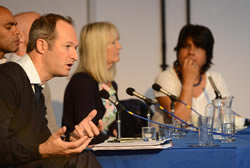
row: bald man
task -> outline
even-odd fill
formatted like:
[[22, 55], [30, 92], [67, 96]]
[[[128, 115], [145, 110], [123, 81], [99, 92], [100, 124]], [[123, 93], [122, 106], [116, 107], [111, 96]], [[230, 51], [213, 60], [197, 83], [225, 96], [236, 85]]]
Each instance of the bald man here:
[[[28, 45], [29, 33], [31, 26], [34, 21], [35, 20], [40, 17], [40, 14], [35, 12], [31, 12], [33, 11], [29, 12], [24, 12], [14, 15], [14, 17], [17, 23], [17, 28], [18, 28], [20, 32], [19, 37], [19, 49], [14, 53], [13, 53], [6, 55], [6, 58], [10, 61], [16, 62], [17, 61], [23, 56], [26, 54], [27, 46]], [[51, 96], [50, 89], [47, 83], [46, 83], [44, 88], [42, 92], [43, 92], [45, 99], [45, 103], [47, 110], [46, 119], [47, 117], [48, 122], [48, 126], [50, 130], [52, 133], [56, 131], [59, 127], [57, 125], [54, 112], [52, 107], [51, 100]]]
[[6, 60], [3, 56], [7, 53], [15, 52], [18, 50], [19, 44], [19, 31], [16, 26], [17, 24], [17, 23], [12, 14], [8, 9], [2, 6], [0, 6], [0, 63], [4, 63]]
[[20, 57], [20, 56], [24, 56], [26, 54], [27, 44], [28, 46], [29, 33], [31, 26], [34, 20], [40, 17], [40, 14], [35, 12], [21, 12], [23, 13], [19, 13], [15, 15], [14, 16], [14, 17], [17, 23], [17, 28], [18, 28], [20, 32], [19, 37], [19, 48], [16, 52], [16, 55], [14, 54], [9, 55], [8, 61], [16, 61], [21, 58]]

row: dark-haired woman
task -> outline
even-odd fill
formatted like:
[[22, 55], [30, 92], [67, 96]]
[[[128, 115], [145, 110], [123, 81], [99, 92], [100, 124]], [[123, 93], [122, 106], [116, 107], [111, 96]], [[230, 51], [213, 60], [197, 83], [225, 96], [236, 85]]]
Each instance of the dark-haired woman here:
[[[216, 97], [214, 90], [209, 81], [207, 77], [211, 76], [222, 95], [224, 97], [230, 96], [230, 93], [226, 84], [226, 83], [222, 77], [222, 75], [217, 72], [211, 71], [209, 69], [212, 64], [213, 52], [214, 39], [212, 34], [210, 30], [206, 27], [201, 25], [194, 25], [190, 24], [183, 27], [180, 32], [177, 45], [175, 48], [177, 54], [177, 58], [174, 63], [173, 67], [168, 67], [166, 71], [160, 72], [156, 78], [156, 82], [160, 85], [165, 89], [175, 95], [179, 97], [180, 100], [191, 106], [203, 116], [207, 104], [212, 102], [210, 101]], [[195, 125], [197, 124], [198, 115], [179, 102], [175, 102], [175, 115], [187, 122], [191, 123]], [[155, 91], [155, 96], [158, 101], [165, 109], [170, 110], [171, 101], [169, 97], [159, 92]], [[153, 117], [153, 120], [160, 122], [166, 123], [169, 118], [166, 112], [160, 111], [156, 111]], [[244, 125], [245, 119], [240, 117], [236, 121], [236, 125], [241, 127]]]

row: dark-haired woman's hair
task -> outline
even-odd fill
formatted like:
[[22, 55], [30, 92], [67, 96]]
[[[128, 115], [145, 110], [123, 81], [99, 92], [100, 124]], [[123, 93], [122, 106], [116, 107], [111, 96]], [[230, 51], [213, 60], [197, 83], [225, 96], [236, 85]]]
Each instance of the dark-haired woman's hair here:
[[177, 44], [175, 48], [173, 49], [175, 50], [177, 55], [177, 59], [174, 63], [174, 66], [175, 68], [180, 65], [179, 64], [178, 60], [178, 56], [180, 49], [184, 47], [187, 40], [187, 39], [191, 37], [193, 42], [197, 48], [198, 47], [204, 49], [206, 53], [206, 62], [202, 68], [201, 69], [201, 74], [205, 73], [210, 67], [212, 63], [213, 54], [213, 50], [214, 40], [212, 33], [207, 27], [199, 25], [187, 24], [189, 25], [185, 25], [181, 30], [179, 35]]

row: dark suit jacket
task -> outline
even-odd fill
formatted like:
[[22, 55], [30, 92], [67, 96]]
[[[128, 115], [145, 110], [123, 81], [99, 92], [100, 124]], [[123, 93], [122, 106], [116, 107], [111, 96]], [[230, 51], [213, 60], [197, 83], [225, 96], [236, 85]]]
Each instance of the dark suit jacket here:
[[38, 145], [45, 141], [50, 135], [50, 131], [47, 127], [47, 121], [45, 117], [45, 109], [40, 110], [36, 101], [35, 96], [33, 91], [29, 80], [25, 72], [21, 66], [12, 62], [0, 65], [0, 144], [1, 148], [0, 153], [0, 165], [6, 165], [10, 164], [14, 165], [18, 165], [35, 160], [39, 159], [40, 157], [38, 150]]
[[88, 151], [85, 151], [78, 155], [74, 155], [70, 157], [56, 157], [44, 159], [41, 159], [38, 148], [40, 144], [46, 141], [51, 134], [47, 126], [47, 121], [45, 117], [46, 112], [46, 108], [39, 108], [39, 104], [37, 102], [29, 80], [25, 72], [21, 66], [12, 62], [0, 65], [0, 148], [0, 167], [9, 168], [17, 167], [22, 168], [62, 168], [66, 167], [71, 168], [94, 167], [98, 168], [101, 167], [92, 152]]

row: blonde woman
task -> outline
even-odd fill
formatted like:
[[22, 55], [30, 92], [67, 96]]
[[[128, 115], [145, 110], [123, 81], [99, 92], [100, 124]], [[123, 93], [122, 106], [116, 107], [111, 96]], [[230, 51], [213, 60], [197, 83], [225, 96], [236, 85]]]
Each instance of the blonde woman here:
[[67, 126], [69, 132], [74, 129], [74, 125], [78, 123], [90, 113], [93, 109], [97, 109], [97, 115], [93, 120], [96, 125], [98, 125], [98, 120], [102, 119], [104, 127], [104, 132], [92, 140], [92, 144], [102, 142], [110, 136], [116, 136], [116, 127], [115, 118], [116, 108], [106, 100], [101, 98], [99, 95], [99, 90], [106, 89], [112, 98], [117, 100], [117, 86], [114, 80], [116, 72], [115, 64], [120, 60], [120, 52], [121, 46], [119, 40], [120, 39], [118, 30], [111, 22], [95, 22], [84, 26], [81, 31], [79, 48], [80, 58], [78, 66], [65, 91], [64, 100], [64, 104], [62, 124]]

